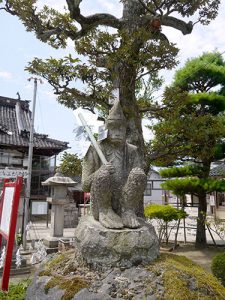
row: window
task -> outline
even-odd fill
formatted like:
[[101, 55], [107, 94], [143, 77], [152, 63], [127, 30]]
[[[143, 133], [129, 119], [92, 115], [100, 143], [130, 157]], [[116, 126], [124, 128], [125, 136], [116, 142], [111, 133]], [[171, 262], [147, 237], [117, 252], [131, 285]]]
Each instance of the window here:
[[16, 151], [7, 151], [1, 150], [0, 153], [0, 165], [5, 166], [22, 166], [23, 159], [22, 154]]
[[146, 196], [151, 196], [152, 186], [153, 185], [149, 182], [147, 182], [146, 188], [144, 194]]

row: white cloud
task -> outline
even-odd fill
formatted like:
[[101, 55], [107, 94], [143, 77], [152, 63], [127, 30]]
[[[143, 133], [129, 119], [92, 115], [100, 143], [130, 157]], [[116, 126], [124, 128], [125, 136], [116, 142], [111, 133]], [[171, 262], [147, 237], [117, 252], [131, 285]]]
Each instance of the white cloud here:
[[[81, 11], [82, 14], [87, 15], [96, 13], [101, 12], [106, 12], [117, 15], [118, 17], [118, 14], [121, 15], [122, 5], [118, 2], [120, 1], [112, 0], [107, 0], [109, 1], [101, 0], [94, 1], [92, 0], [84, 0], [86, 1], [82, 1], [80, 5]], [[59, 1], [51, 0], [42, 0], [37, 2], [38, 6], [39, 10], [40, 9], [45, 5], [49, 6], [61, 12], [65, 12], [65, 6], [67, 10], [67, 5], [65, 0], [57, 0]]]
[[13, 78], [13, 74], [7, 71], [0, 71], [0, 78], [7, 79], [12, 79]]
[[42, 0], [37, 2], [39, 10], [40, 9], [44, 6], [44, 5], [49, 6], [61, 12], [65, 11], [64, 10], [64, 7], [67, 7], [66, 1], [64, 0], [57, 0], [59, 1], [51, 0], [45, 0], [47, 1]]
[[51, 91], [42, 91], [43, 97], [47, 100], [53, 101], [52, 100], [56, 101], [57, 97], [53, 92], [54, 91], [49, 90]]
[[33, 84], [29, 82], [30, 83], [28, 83], [23, 87], [27, 90], [32, 90], [33, 88]]
[[95, 6], [99, 7], [109, 13], [114, 15], [118, 17], [121, 17], [122, 15], [122, 4], [117, 1], [112, 0], [110, 1], [101, 0], [97, 0], [97, 5]]

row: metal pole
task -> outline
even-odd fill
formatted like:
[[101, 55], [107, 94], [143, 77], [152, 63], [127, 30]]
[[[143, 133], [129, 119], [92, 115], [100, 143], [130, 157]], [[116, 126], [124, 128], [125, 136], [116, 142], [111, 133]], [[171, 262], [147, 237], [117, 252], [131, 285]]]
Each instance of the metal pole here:
[[33, 148], [34, 140], [33, 142], [34, 126], [34, 120], [36, 103], [37, 87], [37, 78], [30, 78], [29, 81], [33, 79], [34, 81], [33, 101], [33, 105], [32, 109], [30, 125], [29, 147], [28, 156], [28, 175], [26, 184], [25, 197], [24, 214], [23, 233], [23, 249], [25, 250], [27, 246], [26, 233], [26, 229], [28, 222], [28, 210], [30, 197], [31, 185], [32, 164], [33, 154]]

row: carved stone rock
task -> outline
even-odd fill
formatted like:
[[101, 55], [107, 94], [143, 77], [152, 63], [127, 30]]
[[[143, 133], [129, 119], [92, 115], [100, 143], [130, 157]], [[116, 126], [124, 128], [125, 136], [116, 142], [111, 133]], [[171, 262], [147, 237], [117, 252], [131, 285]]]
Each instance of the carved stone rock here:
[[75, 231], [76, 242], [76, 246], [82, 257], [83, 261], [94, 268], [98, 268], [122, 267], [128, 268], [135, 265], [148, 263], [154, 260], [159, 255], [159, 248], [158, 239], [153, 226], [144, 222], [142, 219], [139, 219], [140, 227], [136, 229], [124, 229], [120, 230], [116, 229], [107, 229], [91, 216], [84, 216], [80, 221], [78, 226]]

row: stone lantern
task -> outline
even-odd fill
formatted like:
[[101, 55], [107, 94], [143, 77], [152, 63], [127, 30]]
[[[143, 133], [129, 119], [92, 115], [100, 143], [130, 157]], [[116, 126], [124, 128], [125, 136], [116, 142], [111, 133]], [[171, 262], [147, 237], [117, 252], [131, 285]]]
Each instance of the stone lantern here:
[[52, 241], [56, 238], [61, 237], [63, 236], [64, 222], [64, 205], [69, 203], [69, 199], [67, 196], [68, 191], [68, 187], [74, 186], [76, 183], [71, 178], [67, 177], [66, 177], [60, 173], [56, 173], [53, 177], [48, 178], [46, 181], [42, 182], [42, 185], [51, 187], [51, 197], [47, 197], [47, 202], [51, 203], [52, 204], [51, 213], [51, 226], [50, 237], [53, 237]]

